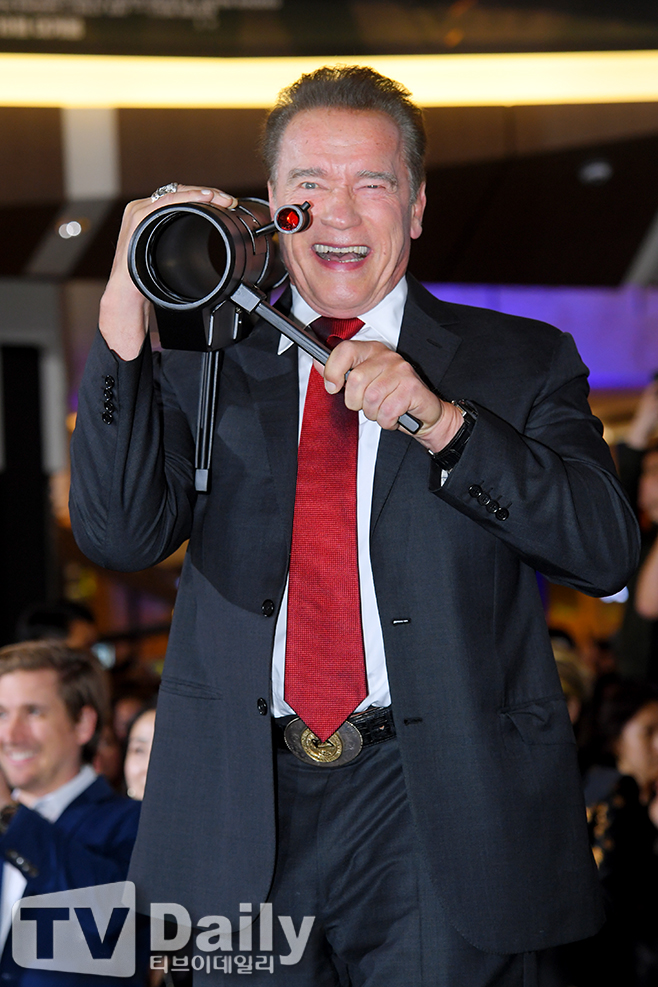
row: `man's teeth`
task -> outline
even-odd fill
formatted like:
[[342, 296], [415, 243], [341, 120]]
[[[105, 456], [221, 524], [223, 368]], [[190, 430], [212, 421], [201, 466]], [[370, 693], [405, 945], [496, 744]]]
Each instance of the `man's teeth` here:
[[28, 759], [34, 756], [34, 751], [5, 751], [6, 756], [11, 760], [15, 761], [19, 761]]
[[370, 249], [364, 245], [340, 246], [333, 246], [325, 244], [314, 244], [313, 248], [318, 255], [326, 257], [334, 257], [335, 259], [344, 258], [344, 260], [358, 260], [366, 256]]

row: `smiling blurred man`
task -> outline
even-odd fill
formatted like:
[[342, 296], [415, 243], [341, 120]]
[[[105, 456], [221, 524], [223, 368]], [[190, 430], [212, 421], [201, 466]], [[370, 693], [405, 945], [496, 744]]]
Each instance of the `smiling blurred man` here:
[[[11, 908], [20, 897], [124, 880], [137, 829], [139, 806], [116, 795], [104, 778], [96, 775], [89, 762], [94, 754], [108, 708], [107, 686], [102, 668], [90, 653], [74, 650], [57, 641], [37, 641], [8, 646], [0, 650], [0, 848], [4, 857], [0, 904], [0, 978], [3, 984], [55, 987], [85, 982], [87, 978], [73, 974], [20, 969], [11, 956]], [[119, 983], [115, 978], [100, 977], [98, 985]], [[140, 982], [132, 979], [119, 981], [128, 984]]]
[[[253, 934], [255, 982], [286, 987], [535, 987], [539, 949], [594, 933], [600, 922], [596, 875], [589, 849], [573, 737], [546, 629], [535, 570], [597, 596], [620, 587], [636, 562], [637, 531], [587, 399], [586, 371], [569, 336], [537, 322], [440, 302], [406, 273], [411, 241], [420, 235], [425, 203], [423, 117], [402, 86], [364, 67], [321, 68], [285, 89], [267, 120], [263, 145], [272, 208], [309, 201], [312, 225], [281, 243], [292, 286], [279, 303], [332, 348], [325, 370], [263, 322], [224, 356], [217, 408], [211, 490], [198, 496], [194, 488], [194, 447], [201, 355], [169, 351], [153, 367], [147, 341], [148, 305], [130, 280], [125, 257], [136, 225], [159, 206], [194, 201], [232, 209], [236, 201], [224, 192], [173, 183], [128, 206], [81, 391], [73, 448], [72, 521], [78, 543], [94, 561], [120, 570], [155, 564], [190, 536], [164, 671], [149, 778], [132, 870], [144, 900], [178, 902], [204, 927], [222, 915], [238, 930], [232, 950], [245, 952], [250, 919], [268, 902]], [[240, 978], [212, 967], [206, 933], [194, 985]], [[413, 436], [398, 425], [407, 412], [419, 421]], [[295, 956], [283, 929], [301, 937]]]

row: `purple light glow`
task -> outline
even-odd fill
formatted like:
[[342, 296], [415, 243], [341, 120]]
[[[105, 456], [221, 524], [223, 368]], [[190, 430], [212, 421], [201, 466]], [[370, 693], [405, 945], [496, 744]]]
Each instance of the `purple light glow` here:
[[445, 284], [432, 283], [425, 285], [435, 296], [445, 301], [488, 308], [544, 321], [556, 326], [573, 336], [584, 361], [590, 369], [590, 384], [592, 388], [607, 389], [643, 388], [658, 368], [658, 289], [633, 286], [610, 288]]

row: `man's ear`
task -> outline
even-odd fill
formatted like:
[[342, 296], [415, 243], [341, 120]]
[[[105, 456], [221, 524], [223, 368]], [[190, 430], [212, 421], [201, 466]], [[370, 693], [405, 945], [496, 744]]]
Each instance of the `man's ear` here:
[[410, 235], [412, 239], [416, 239], [422, 234], [422, 220], [426, 205], [426, 184], [423, 182], [420, 187], [415, 201], [411, 205], [411, 214]]
[[75, 730], [78, 742], [80, 747], [84, 747], [92, 738], [96, 729], [98, 719], [98, 715], [96, 711], [93, 707], [87, 705], [82, 708], [78, 721], [75, 725]]

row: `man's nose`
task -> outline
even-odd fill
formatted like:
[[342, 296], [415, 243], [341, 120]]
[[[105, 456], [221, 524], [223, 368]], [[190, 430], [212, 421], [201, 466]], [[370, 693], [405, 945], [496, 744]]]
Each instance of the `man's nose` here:
[[19, 713], [14, 713], [4, 717], [0, 722], [0, 736], [4, 744], [18, 744], [24, 742], [27, 736], [26, 725]]
[[354, 196], [348, 188], [339, 188], [334, 190], [326, 197], [321, 219], [324, 224], [337, 229], [348, 229], [358, 225], [361, 219]]

